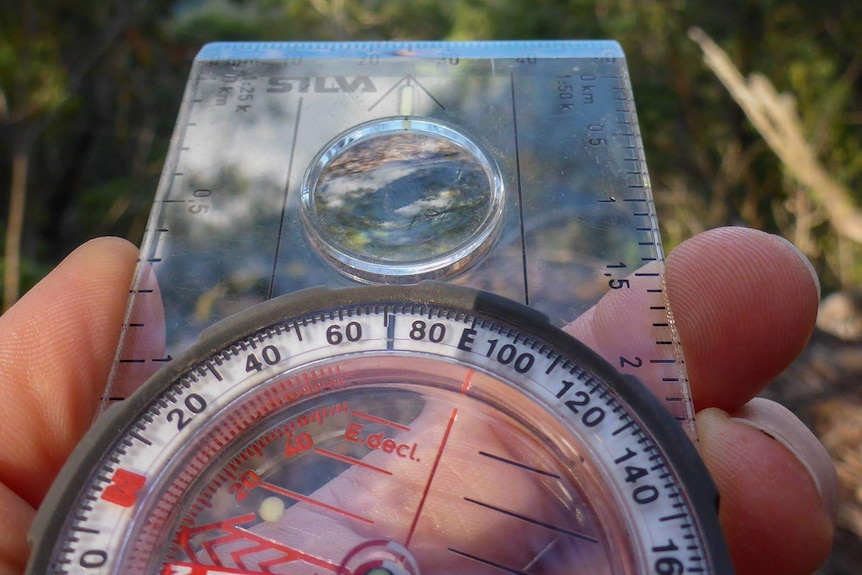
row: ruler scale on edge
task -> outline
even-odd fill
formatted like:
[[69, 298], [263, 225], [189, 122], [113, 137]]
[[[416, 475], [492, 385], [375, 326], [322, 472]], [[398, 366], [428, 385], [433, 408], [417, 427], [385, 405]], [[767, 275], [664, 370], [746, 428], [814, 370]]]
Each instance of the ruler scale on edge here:
[[[201, 330], [224, 317], [273, 296], [317, 285], [336, 287], [356, 284], [335, 271], [309, 244], [298, 217], [301, 182], [315, 155], [339, 134], [358, 124], [386, 117], [421, 117], [458, 127], [482, 145], [499, 169], [507, 199], [497, 243], [485, 259], [450, 281], [495, 292], [540, 310], [560, 326], [574, 320], [609, 291], [640, 292], [640, 324], [626, 325], [629, 343], [596, 350], [621, 371], [632, 373], [645, 383], [693, 436], [693, 415], [681, 352], [663, 289], [663, 254], [625, 61], [614, 42], [480, 43], [216, 44], [205, 47], [196, 59], [146, 234], [108, 395], [114, 401], [127, 396], [126, 382], [142, 380], [195, 340]], [[159, 297], [165, 305], [167, 352], [157, 337], [142, 337]]]

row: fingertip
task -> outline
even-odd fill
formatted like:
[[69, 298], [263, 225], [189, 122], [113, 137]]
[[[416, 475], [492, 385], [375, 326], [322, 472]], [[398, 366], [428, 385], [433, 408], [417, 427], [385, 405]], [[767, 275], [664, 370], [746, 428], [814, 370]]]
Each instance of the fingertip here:
[[776, 235], [771, 235], [770, 238], [773, 238], [784, 244], [787, 249], [796, 256], [798, 260], [806, 270], [809, 275], [816, 292], [815, 299], [818, 303], [822, 295], [819, 277], [812, 263], [794, 244], [784, 237]]
[[113, 236], [102, 236], [88, 240], [76, 248], [73, 252], [84, 252], [95, 251], [106, 253], [111, 252], [115, 252], [125, 256], [137, 254], [138, 248], [131, 242], [121, 237]]
[[701, 411], [697, 416], [698, 448], [721, 494], [720, 519], [737, 575], [809, 575], [824, 561], [831, 547], [834, 528], [832, 520], [818, 489], [817, 482], [809, 473], [808, 466], [797, 458], [793, 451], [747, 419], [738, 419], [719, 409], [712, 408]]
[[58, 269], [64, 268], [85, 269], [83, 266], [79, 268], [79, 263], [84, 263], [87, 270], [93, 273], [103, 271], [110, 272], [113, 276], [118, 275], [126, 276], [130, 278], [137, 261], [138, 249], [130, 242], [120, 237], [101, 237], [92, 239], [77, 247], [60, 265]]
[[681, 244], [668, 256], [666, 268], [667, 291], [684, 351], [694, 402], [698, 409], [715, 406], [732, 412], [742, 406], [788, 365], [803, 349], [813, 329], [819, 296], [819, 286], [810, 264], [795, 247], [781, 237], [737, 226], [707, 231]]
[[101, 238], [88, 242], [76, 249], [0, 318], [0, 419], [6, 426], [6, 444], [0, 445], [1, 481], [33, 505], [38, 504], [54, 475], [91, 422], [113, 358], [126, 307], [129, 287], [136, 263], [136, 248], [120, 238]]
[[803, 465], [814, 482], [826, 511], [833, 523], [837, 518], [839, 498], [839, 492], [837, 475], [829, 453], [813, 433], [809, 431], [791, 411], [779, 403], [763, 398], [755, 398], [733, 414], [733, 420], [748, 425], [760, 431], [778, 442], [794, 455], [799, 462]]

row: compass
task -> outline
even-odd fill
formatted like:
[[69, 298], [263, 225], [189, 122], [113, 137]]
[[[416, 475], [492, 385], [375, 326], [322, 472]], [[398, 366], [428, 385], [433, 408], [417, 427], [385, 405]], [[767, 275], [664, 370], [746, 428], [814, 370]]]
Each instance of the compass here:
[[412, 286], [379, 286], [302, 292], [272, 300], [209, 329], [196, 344], [119, 407], [113, 408], [89, 433], [61, 473], [65, 491], [53, 490], [42, 509], [70, 509], [69, 514], [39, 513], [31, 573], [294, 574], [409, 575], [455, 573], [551, 574], [578, 571], [607, 574], [731, 573], [717, 521], [715, 490], [688, 437], [646, 389], [629, 376], [621, 376], [600, 358], [531, 309], [490, 294], [450, 284], [427, 282]]
[[[548, 42], [215, 44], [204, 47], [194, 63], [142, 247], [140, 262], [100, 416], [64, 467], [36, 516], [28, 575], [375, 575], [730, 574], [732, 569], [718, 525], [716, 491], [693, 445], [693, 415], [683, 356], [664, 289], [661, 244], [624, 57], [615, 42]], [[618, 338], [599, 338], [592, 350], [563, 331], [606, 296], [630, 303]]]

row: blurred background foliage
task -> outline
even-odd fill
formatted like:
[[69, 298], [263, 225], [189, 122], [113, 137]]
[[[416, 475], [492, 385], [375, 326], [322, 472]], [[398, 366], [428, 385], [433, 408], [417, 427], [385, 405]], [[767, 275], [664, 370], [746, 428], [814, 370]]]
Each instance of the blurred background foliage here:
[[[626, 50], [666, 250], [703, 229], [730, 224], [746, 225], [781, 234], [796, 243], [813, 262], [822, 279], [824, 293], [858, 290], [862, 277], [862, 91], [862, 1], [833, 0], [413, 0], [0, 0], [0, 222], [4, 307], [14, 301], [77, 245], [94, 236], [113, 234], [140, 241], [192, 59], [203, 43], [219, 40], [315, 40], [612, 38]], [[808, 169], [783, 162], [704, 59], [700, 46], [689, 35], [694, 26], [704, 31], [722, 48], [742, 75], [761, 74], [779, 94], [772, 107], [784, 113], [774, 121], [791, 126], [829, 181], [823, 191], [803, 177]], [[831, 343], [800, 379], [820, 379], [839, 357]], [[850, 497], [858, 488], [858, 504], [846, 524], [862, 537], [862, 488], [853, 476], [843, 483]], [[862, 425], [845, 432], [858, 439], [846, 462], [862, 471]], [[843, 424], [849, 419], [833, 409], [825, 415]], [[831, 453], [852, 444], [844, 434]], [[859, 553], [854, 567], [828, 573], [858, 573]], [[810, 403], [811, 393], [797, 395], [799, 405]], [[856, 413], [862, 420], [862, 394]], [[819, 430], [826, 438], [834, 426]]]
[[671, 0], [457, 0], [67, 0], [3, 0], [0, 21], [0, 215], [4, 243], [3, 267], [18, 266], [21, 288], [6, 280], [3, 291], [23, 292], [74, 247], [89, 237], [111, 233], [139, 241], [163, 160], [190, 63], [200, 45], [212, 40], [477, 39], [614, 38], [622, 44], [628, 57], [651, 174], [667, 248], [703, 229], [728, 224], [743, 224], [783, 234], [802, 248], [820, 272], [826, 292], [861, 283], [860, 244], [837, 233], [821, 200], [788, 173], [713, 73], [704, 65], [701, 50], [687, 35], [692, 25], [701, 28], [726, 50], [742, 74], [761, 73], [787, 98], [792, 98], [806, 139], [827, 172], [856, 198], [850, 209], [858, 209], [862, 176], [862, 42], [862, 3], [841, 1], [737, 0], [722, 2]]

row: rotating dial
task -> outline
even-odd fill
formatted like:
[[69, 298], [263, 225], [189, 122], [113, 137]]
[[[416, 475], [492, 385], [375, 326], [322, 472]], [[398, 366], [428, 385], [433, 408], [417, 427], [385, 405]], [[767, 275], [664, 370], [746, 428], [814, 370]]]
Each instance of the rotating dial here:
[[303, 292], [264, 303], [205, 332], [200, 342], [97, 425], [73, 455], [38, 516], [30, 573], [179, 574], [205, 575], [279, 573], [295, 575], [544, 574], [727, 573], [729, 565], [717, 525], [714, 490], [688, 439], [652, 396], [633, 379], [621, 377], [594, 354], [533, 311], [493, 295], [446, 284], [428, 284]]

